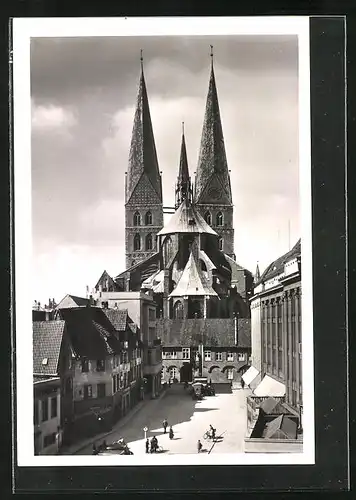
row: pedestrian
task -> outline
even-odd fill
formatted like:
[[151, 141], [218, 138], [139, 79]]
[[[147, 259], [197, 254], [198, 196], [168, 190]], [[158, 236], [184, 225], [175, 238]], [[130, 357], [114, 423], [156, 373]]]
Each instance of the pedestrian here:
[[157, 436], [153, 436], [151, 440], [151, 453], [155, 453], [157, 450], [158, 445], [158, 441], [156, 437]]
[[146, 447], [146, 453], [149, 453], [150, 443], [149, 444], [149, 440], [147, 437], [145, 445]]
[[172, 440], [174, 438], [174, 434], [172, 426], [170, 426], [169, 434], [169, 438]]
[[198, 453], [200, 453], [202, 448], [202, 444], [200, 440], [198, 438], [197, 447]]
[[244, 389], [245, 383], [243, 378], [241, 376], [241, 388]]
[[166, 418], [165, 420], [164, 418], [163, 423], [164, 434], [166, 434], [166, 430], [168, 426], [168, 422]]
[[169, 387], [171, 387], [171, 377], [169, 380]]

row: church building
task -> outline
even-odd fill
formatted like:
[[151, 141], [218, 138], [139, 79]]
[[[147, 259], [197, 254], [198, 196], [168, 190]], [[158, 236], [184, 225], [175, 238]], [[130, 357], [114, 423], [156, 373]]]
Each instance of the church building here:
[[237, 383], [248, 368], [251, 348], [249, 299], [253, 291], [253, 275], [236, 261], [234, 245], [233, 202], [214, 72], [213, 57], [211, 53], [210, 77], [202, 133], [199, 157], [194, 186], [189, 172], [184, 127], [181, 139], [181, 152], [175, 189], [175, 211], [165, 225], [163, 218], [162, 180], [158, 162], [142, 61], [138, 93], [127, 172], [125, 176], [125, 214], [126, 270], [114, 278], [106, 275], [97, 283], [93, 297], [100, 302], [100, 294], [104, 289], [108, 292], [139, 292], [149, 295], [157, 305], [157, 336], [161, 338], [163, 365], [162, 380], [192, 381], [196, 376], [203, 376], [214, 382]]

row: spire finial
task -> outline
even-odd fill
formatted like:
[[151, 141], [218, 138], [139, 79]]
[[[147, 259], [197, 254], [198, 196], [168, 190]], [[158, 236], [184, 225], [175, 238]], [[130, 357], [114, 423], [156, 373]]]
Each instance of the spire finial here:
[[140, 49], [140, 55], [141, 67], [143, 70], [143, 49]]
[[211, 63], [213, 66], [213, 55], [214, 57], [213, 50], [213, 45], [210, 45], [210, 49], [211, 49], [210, 53], [211, 59]]
[[182, 121], [182, 133], [184, 136], [184, 121]]

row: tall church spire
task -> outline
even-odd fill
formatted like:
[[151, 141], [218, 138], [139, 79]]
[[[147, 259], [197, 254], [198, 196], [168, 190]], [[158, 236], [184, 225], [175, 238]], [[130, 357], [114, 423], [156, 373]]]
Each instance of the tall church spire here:
[[141, 70], [129, 157], [128, 171], [125, 177], [125, 235], [126, 267], [128, 268], [154, 255], [157, 251], [156, 234], [163, 228], [163, 209], [161, 176], [159, 170], [151, 119], [143, 67], [143, 56], [141, 51], [140, 58]]
[[257, 261], [255, 276], [255, 282], [257, 283], [259, 281], [261, 276], [260, 275], [259, 264]]
[[178, 208], [182, 201], [186, 199], [190, 202], [192, 201], [192, 192], [191, 183], [188, 166], [186, 147], [184, 129], [184, 121], [182, 124], [182, 137], [180, 158], [179, 171], [176, 188], [176, 208]]
[[232, 202], [230, 179], [227, 163], [218, 99], [214, 70], [213, 57], [213, 46], [211, 46], [211, 67], [210, 78], [201, 141], [199, 158], [195, 183], [195, 201], [200, 202], [203, 196], [206, 196], [213, 177], [215, 177], [214, 188], [216, 194], [216, 189], [220, 189], [222, 197], [228, 202]]
[[235, 259], [234, 248], [233, 207], [229, 172], [227, 163], [221, 119], [214, 70], [214, 59], [213, 46], [210, 46], [210, 53], [211, 61], [210, 76], [201, 141], [199, 157], [195, 180], [194, 204], [200, 213], [219, 236], [219, 248], [226, 254]]
[[161, 178], [159, 170], [155, 143], [148, 100], [146, 85], [144, 75], [142, 49], [140, 58], [141, 64], [141, 71], [132, 134], [128, 169], [126, 181], [126, 203], [129, 201], [141, 177], [145, 173], [157, 194], [158, 198], [162, 201], [162, 193]]

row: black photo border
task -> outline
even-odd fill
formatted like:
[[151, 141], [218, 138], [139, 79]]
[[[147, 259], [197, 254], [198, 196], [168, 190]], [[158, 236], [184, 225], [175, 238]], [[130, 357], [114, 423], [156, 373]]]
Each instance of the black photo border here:
[[[311, 116], [313, 251], [314, 344], [316, 465], [258, 466], [212, 466], [68, 467], [17, 467], [16, 462], [16, 453], [13, 459], [13, 488], [16, 493], [74, 493], [113, 492], [128, 493], [148, 491], [153, 492], [231, 492], [236, 491], [253, 492], [346, 490], [349, 486], [348, 382], [347, 333], [346, 261], [345, 132], [346, 109], [345, 103], [345, 17], [310, 17]], [[52, 16], [79, 15], [61, 12], [57, 6], [57, 12], [44, 11], [40, 15]], [[12, 273], [17, 272], [12, 262]]]

